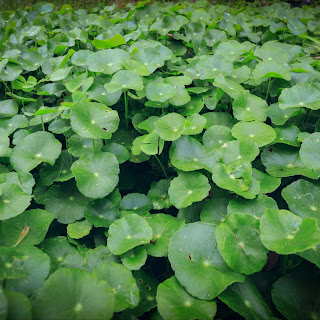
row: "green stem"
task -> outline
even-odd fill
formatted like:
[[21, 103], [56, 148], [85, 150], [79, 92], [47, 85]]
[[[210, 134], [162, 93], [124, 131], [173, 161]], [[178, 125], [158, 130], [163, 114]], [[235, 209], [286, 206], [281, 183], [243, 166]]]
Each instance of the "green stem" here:
[[42, 114], [41, 116], [42, 130], [45, 131], [44, 123]]
[[13, 94], [13, 93], [9, 87], [6, 82], [1, 79], [1, 80], [5, 86], [6, 88], [10, 93], [12, 98], [15, 102], [18, 107], [18, 103]]
[[161, 168], [166, 179], [168, 179], [168, 178], [167, 174], [163, 165], [159, 159], [155, 154], [154, 156]]
[[269, 95], [269, 94], [271, 82], [271, 78], [269, 78], [267, 90], [265, 101], [266, 99], [266, 103]]
[[93, 150], [95, 151], [96, 150], [95, 143], [94, 139], [92, 139]]
[[128, 106], [127, 95], [127, 91], [124, 91], [124, 95], [125, 111], [125, 115], [126, 129], [128, 129]]

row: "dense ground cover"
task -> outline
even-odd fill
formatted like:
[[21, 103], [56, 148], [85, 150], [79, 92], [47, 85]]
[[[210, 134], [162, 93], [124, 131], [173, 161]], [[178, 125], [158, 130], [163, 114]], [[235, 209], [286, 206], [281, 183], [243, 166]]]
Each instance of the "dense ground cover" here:
[[1, 96], [0, 109], [0, 319], [235, 319], [320, 319], [319, 269], [320, 265], [320, 231], [318, 223], [320, 215], [320, 112], [319, 53], [320, 8], [293, 8], [284, 3], [257, 8], [250, 6], [229, 8], [223, 5], [213, 6], [204, 1], [160, 4], [145, 1], [119, 10], [112, 6], [74, 10], [67, 5], [55, 10], [51, 4], [38, 4], [16, 12], [3, 11], [0, 15], [1, 56], [0, 61]]

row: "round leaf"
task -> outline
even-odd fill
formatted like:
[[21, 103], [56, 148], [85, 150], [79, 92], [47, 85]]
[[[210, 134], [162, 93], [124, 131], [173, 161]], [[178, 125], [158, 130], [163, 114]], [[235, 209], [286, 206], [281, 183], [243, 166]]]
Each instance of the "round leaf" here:
[[157, 132], [160, 137], [161, 138], [167, 141], [173, 141], [178, 139], [183, 133], [185, 129], [185, 118], [179, 114], [175, 113], [170, 113], [162, 117], [154, 123]]
[[178, 280], [192, 296], [205, 300], [211, 300], [217, 296], [231, 284], [235, 282], [244, 280], [244, 276], [234, 272], [229, 268], [222, 258], [218, 250], [215, 238], [215, 226], [205, 223], [197, 222], [185, 225], [179, 230], [175, 234], [171, 240], [169, 247], [168, 257], [172, 267]]
[[0, 186], [0, 216], [1, 220], [9, 219], [18, 215], [22, 213], [30, 204], [32, 197], [21, 190], [21, 189], [18, 185], [9, 183], [2, 183]]
[[83, 220], [81, 221], [77, 221], [67, 226], [67, 230], [68, 236], [74, 239], [79, 239], [84, 237], [89, 234], [92, 228], [92, 226], [87, 220]]
[[119, 117], [117, 111], [113, 110], [105, 105], [101, 103], [92, 102], [86, 101], [75, 103], [70, 116], [72, 129], [80, 136], [84, 138], [99, 139], [99, 138], [106, 139], [110, 139], [112, 134], [118, 129], [119, 121]]
[[24, 212], [18, 216], [7, 220], [3, 221], [1, 227], [1, 241], [7, 246], [18, 246], [37, 245], [41, 243], [44, 239], [50, 225], [54, 218], [53, 214], [41, 209], [32, 209]]
[[186, 207], [190, 205], [194, 202], [200, 201], [207, 197], [211, 188], [208, 180], [205, 176], [198, 172], [189, 172], [187, 173], [182, 173], [171, 181], [170, 186], [168, 192], [170, 199], [171, 203], [178, 209]]
[[113, 254], [120, 255], [131, 249], [135, 247], [149, 242], [152, 238], [152, 229], [148, 224], [145, 219], [135, 214], [130, 214], [114, 222], [109, 228], [108, 247]]
[[287, 210], [283, 210], [267, 209], [261, 219], [260, 224], [261, 238], [262, 242], [267, 248], [280, 254], [291, 254], [306, 250], [319, 243], [320, 241], [320, 230], [316, 220], [309, 218], [303, 219]]
[[46, 162], [50, 164], [50, 165], [54, 165], [55, 161], [59, 156], [61, 152], [61, 144], [51, 133], [47, 132], [43, 132], [39, 131], [31, 134], [22, 139], [18, 143], [14, 148], [11, 154], [11, 163], [16, 171], [20, 171], [29, 172], [37, 166], [42, 162]]
[[181, 285], [178, 281], [175, 276], [174, 276], [159, 284], [157, 291], [157, 307], [159, 312], [164, 320], [180, 319], [191, 320], [195, 319], [204, 320], [208, 320], [213, 319], [216, 312], [216, 301], [206, 301], [197, 299], [191, 296]]
[[35, 301], [33, 310], [35, 319], [89, 319], [99, 319], [103, 320], [112, 318], [115, 300], [113, 292], [110, 286], [106, 281], [98, 280], [96, 276], [78, 269], [60, 269], [50, 276], [38, 293]]
[[81, 193], [87, 197], [94, 198], [102, 198], [110, 194], [118, 184], [119, 178], [119, 164], [117, 158], [112, 154], [108, 152], [97, 152], [99, 151], [82, 156], [79, 160], [75, 161], [71, 167], [73, 173], [77, 182], [77, 186]]
[[303, 140], [301, 147], [300, 152], [299, 152], [301, 160], [305, 166], [313, 170], [319, 170], [320, 168], [320, 133], [316, 132], [307, 137], [307, 138]]
[[267, 255], [268, 251], [262, 244], [259, 235], [256, 231], [259, 225], [259, 224], [255, 217], [247, 214], [235, 213], [227, 217], [226, 221], [217, 226], [216, 231], [216, 238], [218, 245], [219, 251], [225, 261], [226, 261], [230, 268], [237, 272], [249, 275], [259, 271], [263, 268], [267, 261]]
[[259, 147], [261, 147], [270, 143], [276, 138], [276, 134], [273, 128], [266, 124], [261, 122], [240, 122], [233, 126], [232, 131], [232, 135], [237, 139], [250, 139], [254, 142], [256, 142]]
[[149, 83], [146, 87], [145, 93], [148, 100], [150, 100], [160, 102], [164, 102], [169, 99], [175, 96], [176, 92], [176, 89], [171, 84], [159, 83]]
[[136, 306], [140, 300], [140, 296], [138, 287], [132, 273], [119, 263], [108, 262], [98, 265], [94, 270], [94, 274], [96, 274], [100, 280], [105, 280], [109, 283], [115, 294], [115, 301], [114, 312], [119, 312], [124, 310], [128, 308], [128, 307], [132, 308]]

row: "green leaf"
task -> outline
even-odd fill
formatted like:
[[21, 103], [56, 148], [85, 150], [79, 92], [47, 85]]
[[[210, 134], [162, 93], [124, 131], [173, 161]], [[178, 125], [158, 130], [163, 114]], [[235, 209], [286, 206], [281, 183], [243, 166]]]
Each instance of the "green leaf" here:
[[81, 256], [76, 247], [72, 246], [66, 237], [58, 236], [59, 237], [54, 237], [46, 239], [41, 243], [41, 248], [50, 258], [50, 271], [51, 273], [58, 269], [58, 268], [62, 266], [65, 260], [68, 256], [72, 256], [73, 260], [77, 260]]
[[19, 215], [20, 214], [25, 211], [25, 210], [30, 204], [32, 196], [23, 192], [19, 186], [15, 184], [9, 183], [2, 183], [0, 186], [0, 216], [1, 220], [5, 220]]
[[125, 39], [120, 35], [119, 34], [115, 34], [112, 38], [105, 40], [101, 40], [96, 38], [92, 41], [92, 45], [96, 47], [98, 49], [106, 49], [116, 47], [122, 45], [126, 43]]
[[53, 82], [55, 82], [66, 78], [71, 70], [73, 68], [71, 67], [65, 67], [67, 68], [62, 68], [55, 71], [50, 75], [49, 80]]
[[211, 188], [208, 179], [202, 174], [198, 172], [190, 172], [186, 173], [182, 173], [171, 181], [170, 186], [168, 192], [170, 199], [171, 203], [178, 209], [187, 207], [193, 203], [200, 201], [207, 197]]
[[253, 216], [258, 219], [259, 218], [263, 215], [266, 209], [273, 209], [277, 210], [278, 208], [276, 201], [272, 198], [264, 195], [260, 195], [256, 198], [251, 200], [238, 198], [230, 201], [227, 207], [227, 210], [228, 214], [239, 213], [244, 213], [249, 214]]
[[149, 255], [156, 257], [165, 257], [168, 255], [168, 251], [169, 243], [172, 237], [181, 227], [184, 223], [184, 221], [171, 216], [171, 215], [159, 213], [158, 214], [154, 214], [146, 216], [146, 219], [153, 231], [153, 235], [152, 239], [149, 244], [146, 244], [145, 246]]
[[130, 159], [130, 154], [127, 148], [117, 143], [108, 143], [103, 146], [102, 151], [113, 153], [117, 158], [120, 165]]
[[144, 266], [146, 262], [148, 255], [145, 247], [143, 246], [138, 246], [126, 252], [122, 255], [121, 256], [121, 261], [122, 263], [127, 269], [132, 270], [140, 270], [142, 266]]
[[115, 300], [113, 290], [106, 281], [100, 280], [94, 275], [78, 269], [60, 269], [50, 276], [38, 293], [33, 308], [35, 319], [59, 319], [57, 318], [80, 319], [90, 318], [99, 319], [111, 319], [113, 314]]
[[181, 285], [178, 281], [175, 276], [174, 276], [159, 284], [157, 291], [157, 307], [160, 314], [164, 320], [179, 319], [186, 319], [193, 320], [191, 319], [208, 320], [213, 319], [216, 312], [216, 301], [205, 301], [197, 299], [191, 296]]
[[234, 125], [231, 132], [233, 136], [237, 139], [249, 139], [257, 143], [258, 146], [261, 147], [270, 143], [276, 138], [276, 134], [273, 128], [266, 124], [261, 122], [254, 121], [250, 122], [240, 122]]
[[286, 146], [276, 147], [276, 146], [269, 149], [265, 149], [261, 154], [261, 162], [266, 168], [268, 174], [274, 177], [286, 177], [298, 175], [302, 175], [312, 179], [318, 179], [320, 175], [320, 170], [313, 170], [307, 167], [302, 163], [300, 159], [298, 150], [295, 148], [290, 146]]
[[169, 153], [169, 157], [172, 165], [180, 170], [185, 171], [192, 171], [200, 169], [205, 169], [209, 171], [215, 166], [217, 159], [216, 153], [211, 153], [199, 142], [194, 138], [187, 136], [182, 136], [177, 140], [172, 143]]
[[218, 149], [227, 142], [233, 140], [234, 140], [234, 138], [231, 133], [231, 129], [226, 126], [222, 125], [212, 125], [204, 132], [202, 140], [203, 141], [203, 145], [208, 149]]
[[104, 85], [104, 86], [107, 91], [112, 93], [118, 90], [126, 90], [130, 89], [135, 90], [142, 90], [144, 87], [142, 79], [138, 74], [132, 71], [125, 70], [121, 70], [116, 73], [113, 76], [110, 82]]
[[[77, 135], [73, 135], [72, 137], [68, 139], [68, 143], [69, 149], [68, 148], [69, 153], [75, 157], [80, 157], [88, 153], [94, 152], [93, 148], [93, 144], [92, 139], [87, 138], [83, 138]], [[94, 139], [95, 149], [95, 150], [99, 150], [102, 148], [103, 144], [101, 139]]]
[[111, 224], [119, 218], [119, 210], [118, 206], [108, 199], [105, 198], [101, 199], [97, 199], [91, 202], [85, 207], [84, 211], [84, 215], [87, 220], [93, 225], [97, 228], [102, 227], [108, 228]]
[[186, 224], [179, 230], [175, 234], [171, 240], [169, 247], [168, 257], [172, 267], [178, 280], [191, 295], [200, 299], [207, 300], [211, 300], [217, 296], [232, 283], [244, 280], [244, 276], [234, 272], [229, 268], [222, 258], [218, 250], [215, 238], [215, 226], [201, 222]]
[[24, 256], [22, 265], [27, 274], [24, 278], [7, 280], [6, 287], [7, 290], [18, 291], [23, 293], [28, 296], [30, 296], [36, 292], [43, 284], [49, 274], [50, 268], [50, 261], [49, 256], [36, 247], [28, 246], [21, 248], [21, 252], [23, 252]]
[[158, 210], [160, 210], [164, 208], [169, 208], [171, 205], [169, 198], [168, 191], [170, 184], [171, 180], [167, 179], [163, 179], [157, 182], [152, 182], [151, 187], [147, 194], [148, 198], [152, 201], [153, 207], [153, 209]]
[[82, 221], [77, 221], [72, 223], [67, 226], [67, 232], [68, 236], [74, 239], [79, 239], [84, 237], [88, 235], [90, 232], [92, 228], [92, 225], [86, 220], [80, 220]]
[[183, 133], [185, 129], [185, 118], [179, 114], [175, 113], [170, 113], [166, 115], [157, 120], [154, 124], [157, 132], [161, 138], [167, 141], [173, 141], [178, 139]]
[[291, 254], [306, 250], [319, 243], [320, 243], [320, 230], [316, 220], [309, 218], [303, 219], [287, 210], [283, 210], [267, 209], [262, 217], [260, 222], [261, 240], [264, 245], [270, 250], [274, 251], [280, 254]]
[[151, 201], [146, 195], [137, 193], [129, 193], [122, 198], [119, 206], [121, 211], [131, 211], [139, 215], [142, 215], [146, 213], [150, 210], [152, 209], [152, 203]]
[[15, 248], [0, 247], [0, 280], [4, 280], [8, 281], [10, 279], [18, 279], [27, 276], [27, 272], [25, 270], [23, 265], [23, 261], [27, 259], [21, 251]]
[[281, 143], [297, 147], [300, 147], [300, 143], [298, 140], [298, 136], [300, 132], [298, 127], [297, 127], [293, 125], [289, 125], [287, 126], [278, 127], [274, 128], [274, 129], [276, 133], [276, 138], [273, 142], [273, 144], [280, 143]]
[[131, 272], [122, 265], [118, 263], [111, 262], [107, 262], [99, 265], [94, 269], [94, 272], [100, 280], [106, 280], [110, 285], [115, 294], [115, 299], [114, 312], [119, 312], [124, 310], [128, 308], [134, 308], [138, 304], [140, 299], [139, 290], [135, 280]]
[[27, 136], [18, 143], [14, 148], [11, 154], [11, 162], [14, 168], [18, 171], [28, 172], [37, 166], [42, 162], [46, 162], [50, 164], [50, 165], [54, 165], [55, 161], [61, 153], [61, 144], [51, 133], [45, 132], [37, 132], [31, 134]]
[[152, 238], [152, 229], [145, 220], [145, 219], [135, 214], [130, 214], [114, 222], [109, 228], [108, 247], [113, 254], [120, 255], [135, 247], [149, 242]]
[[161, 83], [149, 83], [146, 87], [145, 91], [147, 99], [154, 101], [160, 102], [164, 102], [169, 99], [175, 96], [176, 95], [176, 91], [173, 85], [169, 84]]
[[268, 106], [265, 100], [252, 94], [247, 89], [238, 93], [235, 100], [234, 100], [232, 105], [234, 116], [237, 120], [246, 121], [250, 121], [255, 120], [264, 122], [268, 115]]
[[122, 62], [130, 59], [129, 55], [126, 51], [119, 49], [107, 49], [103, 50], [90, 54], [87, 58], [86, 62], [89, 71], [96, 72], [100, 72], [106, 74], [112, 74], [123, 68], [121, 67]]
[[8, 312], [7, 319], [24, 320], [32, 320], [31, 304], [30, 300], [23, 294], [19, 292], [6, 291], [5, 294], [7, 298], [8, 302]]
[[232, 309], [244, 317], [248, 320], [268, 320], [272, 318], [272, 313], [268, 305], [251, 279], [247, 278], [243, 283], [235, 283], [228, 287], [224, 292], [219, 295], [219, 299], [223, 301], [226, 304]]
[[313, 218], [320, 219], [320, 188], [317, 184], [301, 179], [294, 182], [287, 186], [282, 190], [281, 194], [288, 204], [290, 210], [294, 213], [298, 215], [302, 218], [306, 218], [310, 217]]
[[227, 165], [218, 163], [213, 169], [212, 172], [212, 180], [218, 187], [232, 191], [248, 199], [254, 199], [258, 193], [259, 195], [260, 189], [259, 182], [254, 178], [252, 176], [252, 168], [250, 163], [241, 161], [237, 161]]
[[262, 61], [257, 64], [252, 74], [255, 79], [272, 78], [277, 78], [284, 79], [288, 81], [291, 79], [291, 74], [289, 68], [282, 64], [278, 63], [274, 61], [270, 61], [266, 60], [268, 61]]
[[79, 75], [77, 76], [73, 79], [65, 83], [65, 85], [68, 91], [73, 92], [80, 88], [84, 82], [87, 78], [87, 74], [86, 72]]
[[9, 150], [10, 143], [10, 139], [9, 139], [8, 135], [4, 129], [0, 128], [0, 156], [2, 156], [6, 155]]
[[218, 248], [220, 253], [231, 269], [237, 272], [242, 273], [247, 275], [255, 273], [262, 270], [267, 261], [267, 256], [268, 250], [262, 245], [258, 231], [259, 223], [256, 218], [248, 214], [238, 213], [233, 213], [227, 217], [226, 221], [218, 225], [216, 229], [216, 240], [218, 244]]
[[[53, 214], [41, 209], [35, 209], [31, 210], [28, 210], [16, 217], [3, 221], [1, 225], [1, 243], [3, 243], [7, 246], [13, 247], [14, 246], [21, 246], [38, 245], [43, 241], [45, 237], [49, 227], [54, 218]], [[25, 228], [29, 228], [27, 234], [19, 241], [21, 235], [25, 229]]]
[[102, 198], [110, 194], [118, 184], [119, 180], [119, 164], [117, 158], [112, 153], [106, 152], [100, 152], [99, 151], [82, 156], [79, 160], [75, 161], [71, 167], [71, 169], [75, 177], [79, 191], [87, 197], [96, 199], [97, 198]]
[[285, 88], [281, 93], [279, 97], [279, 107], [284, 110], [291, 108], [299, 108], [303, 107], [308, 108], [314, 110], [318, 110], [320, 107], [320, 91], [314, 87], [310, 84], [298, 84], [289, 88]]
[[13, 99], [9, 99], [5, 100], [2, 100], [0, 103], [0, 118], [7, 118], [15, 116], [18, 112], [18, 107], [16, 103]]
[[41, 183], [45, 186], [49, 186], [53, 184], [55, 181], [62, 182], [67, 181], [73, 178], [73, 174], [70, 169], [73, 161], [71, 154], [69, 153], [65, 150], [63, 150], [54, 165], [55, 166], [44, 165], [41, 167], [40, 172], [40, 179]]
[[224, 198], [212, 198], [208, 200], [208, 201], [204, 206], [200, 214], [200, 218], [202, 222], [206, 222], [214, 225], [218, 225], [223, 222], [224, 222], [227, 217], [227, 211], [228, 199]]
[[81, 220], [84, 216], [84, 209], [90, 200], [82, 195], [77, 189], [74, 182], [70, 181], [59, 185], [55, 185], [50, 188], [45, 195], [44, 203], [46, 210], [54, 214], [55, 218], [61, 223], [68, 224], [73, 222], [77, 220]]
[[201, 115], [197, 114], [193, 114], [186, 117], [185, 125], [185, 129], [183, 135], [195, 135], [200, 134], [203, 130], [207, 121], [206, 118]]
[[318, 319], [320, 312], [319, 304], [317, 302], [320, 296], [319, 287], [316, 285], [319, 281], [319, 274], [312, 272], [296, 272], [287, 274], [276, 281], [273, 285], [271, 293], [272, 293], [272, 299], [278, 310], [289, 320], [312, 319]]
[[307, 167], [313, 170], [319, 170], [320, 168], [320, 133], [315, 132], [310, 135], [305, 139], [303, 141], [299, 152], [302, 163]]
[[74, 104], [74, 108], [72, 109], [70, 117], [72, 129], [80, 136], [84, 138], [99, 139], [99, 138], [106, 139], [110, 139], [112, 134], [118, 129], [119, 123], [119, 119], [118, 112], [110, 108], [103, 104], [99, 103], [86, 101], [82, 101]]
[[234, 140], [226, 142], [222, 145], [220, 149], [223, 162], [223, 163], [228, 164], [233, 162], [239, 160], [247, 162], [251, 162], [259, 155], [260, 151], [256, 143], [249, 139], [243, 139], [239, 140]]

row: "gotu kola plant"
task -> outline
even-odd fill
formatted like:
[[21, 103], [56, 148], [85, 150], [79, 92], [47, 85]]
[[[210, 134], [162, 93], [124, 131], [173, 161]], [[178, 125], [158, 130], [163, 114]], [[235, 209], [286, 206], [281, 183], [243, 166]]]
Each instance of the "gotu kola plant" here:
[[206, 1], [154, 3], [144, 1], [122, 7], [97, 5], [89, 10], [75, 9], [66, 4], [59, 9], [48, 3], [38, 3], [23, 10], [0, 12], [0, 72], [1, 86], [0, 119], [0, 319], [239, 319], [319, 319], [320, 215], [320, 133], [320, 96], [318, 52], [319, 8], [292, 8], [284, 2], [262, 7], [230, 7], [210, 4]]

